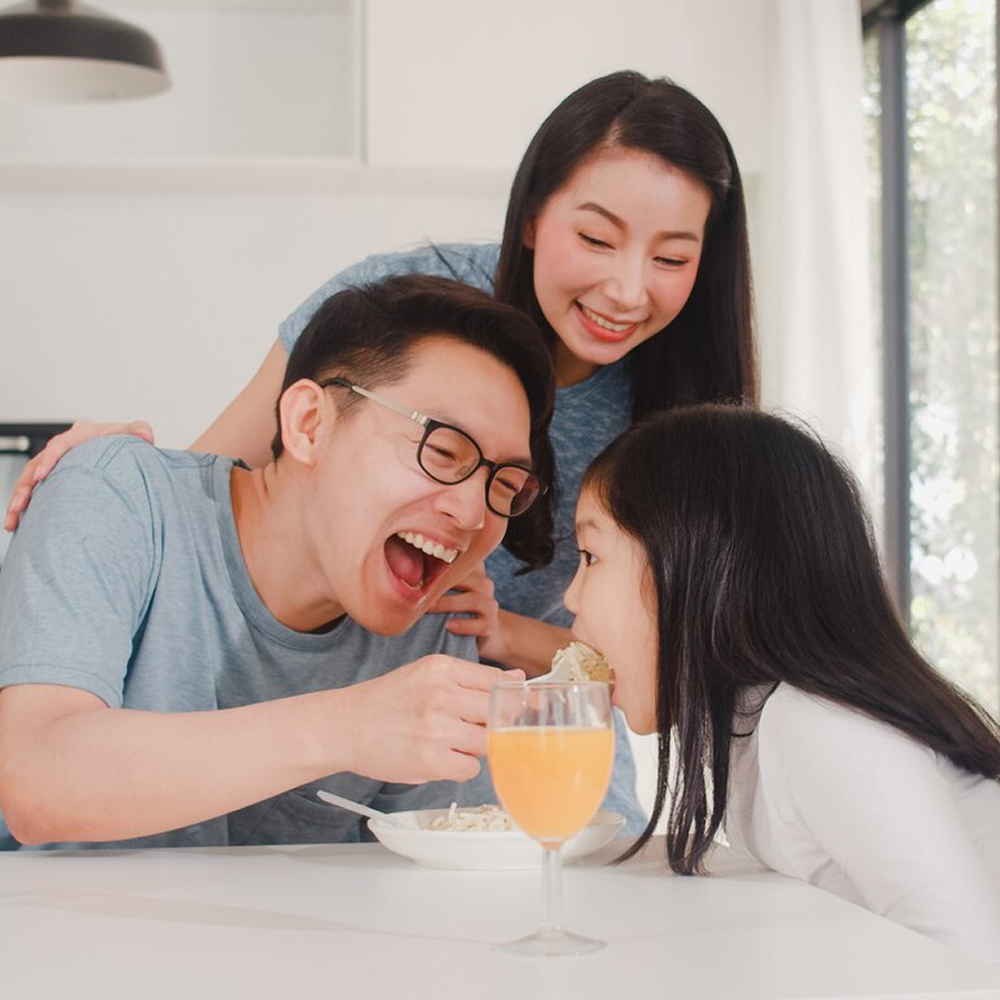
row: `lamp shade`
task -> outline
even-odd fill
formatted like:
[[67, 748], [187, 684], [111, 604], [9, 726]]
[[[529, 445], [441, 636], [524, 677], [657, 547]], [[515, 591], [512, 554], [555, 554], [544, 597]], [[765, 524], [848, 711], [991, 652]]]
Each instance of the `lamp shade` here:
[[31, 102], [62, 102], [118, 100], [151, 96], [167, 89], [170, 85], [158, 43], [142, 29], [70, 0], [32, 0], [0, 10], [0, 101]]

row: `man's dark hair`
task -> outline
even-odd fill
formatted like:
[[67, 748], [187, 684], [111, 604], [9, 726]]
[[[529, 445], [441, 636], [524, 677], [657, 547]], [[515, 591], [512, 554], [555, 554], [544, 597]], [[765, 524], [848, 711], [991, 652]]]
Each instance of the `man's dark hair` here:
[[[328, 298], [315, 314], [292, 349], [280, 393], [304, 377], [319, 382], [336, 375], [371, 389], [405, 379], [415, 347], [430, 336], [447, 336], [492, 355], [517, 375], [527, 395], [531, 422], [530, 446], [534, 471], [547, 483], [553, 483], [554, 467], [548, 429], [554, 403], [554, 378], [550, 354], [532, 321], [518, 309], [496, 301], [483, 292], [452, 279], [422, 275], [406, 275], [347, 289]], [[510, 521], [504, 540], [504, 546], [530, 570], [550, 563], [554, 551], [550, 492], [540, 498], [525, 514]], [[276, 408], [278, 426], [271, 448], [276, 460], [283, 451], [279, 413]], [[348, 393], [339, 403], [348, 409], [362, 401]]]

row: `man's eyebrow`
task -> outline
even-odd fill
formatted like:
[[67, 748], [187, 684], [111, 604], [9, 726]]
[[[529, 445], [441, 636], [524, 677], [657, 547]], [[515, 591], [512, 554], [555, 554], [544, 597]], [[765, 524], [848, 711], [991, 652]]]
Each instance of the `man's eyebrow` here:
[[[618, 228], [623, 230], [627, 228], [626, 223], [617, 215], [598, 203], [592, 202], [587, 202], [577, 206], [577, 210], [584, 211], [590, 211], [600, 215], [605, 218]], [[688, 231], [662, 231], [656, 234], [658, 238], [665, 240], [687, 240], [699, 243], [701, 238], [696, 234]]]

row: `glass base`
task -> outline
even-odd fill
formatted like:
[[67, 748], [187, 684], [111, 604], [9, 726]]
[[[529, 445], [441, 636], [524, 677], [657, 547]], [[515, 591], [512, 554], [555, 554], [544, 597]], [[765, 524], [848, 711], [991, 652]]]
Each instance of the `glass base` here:
[[493, 950], [502, 954], [529, 957], [567, 957], [583, 955], [603, 950], [607, 947], [606, 942], [561, 930], [544, 928], [530, 935], [505, 944], [496, 946]]

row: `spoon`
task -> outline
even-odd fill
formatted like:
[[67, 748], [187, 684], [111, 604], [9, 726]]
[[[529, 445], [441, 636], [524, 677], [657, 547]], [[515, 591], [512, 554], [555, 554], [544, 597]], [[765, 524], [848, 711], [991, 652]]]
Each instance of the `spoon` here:
[[364, 816], [375, 819], [394, 826], [402, 826], [392, 815], [355, 801], [324, 790], [317, 790], [317, 796], [324, 801]]

